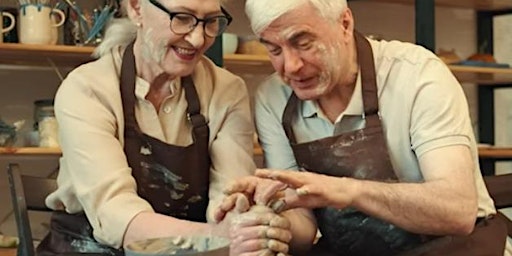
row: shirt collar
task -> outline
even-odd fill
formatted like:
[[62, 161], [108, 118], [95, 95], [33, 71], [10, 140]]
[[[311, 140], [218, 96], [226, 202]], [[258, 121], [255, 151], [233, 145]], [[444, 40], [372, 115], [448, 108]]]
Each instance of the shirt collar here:
[[[148, 82], [140, 77], [136, 76], [135, 89], [135, 94], [137, 98], [141, 99], [145, 99], [147, 95], [149, 92], [150, 86], [149, 82]], [[180, 78], [176, 78], [168, 84], [170, 92], [170, 96], [168, 97], [172, 97], [175, 93], [177, 89], [180, 84], [181, 79]]]

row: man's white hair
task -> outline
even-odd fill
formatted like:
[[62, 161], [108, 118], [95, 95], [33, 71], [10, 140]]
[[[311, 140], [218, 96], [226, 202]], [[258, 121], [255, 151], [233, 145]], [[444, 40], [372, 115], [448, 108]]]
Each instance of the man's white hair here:
[[250, 21], [253, 32], [258, 35], [274, 21], [284, 14], [295, 9], [304, 4], [309, 3], [316, 9], [321, 16], [331, 21], [336, 21], [340, 16], [347, 6], [347, 0], [246, 0], [245, 11]]

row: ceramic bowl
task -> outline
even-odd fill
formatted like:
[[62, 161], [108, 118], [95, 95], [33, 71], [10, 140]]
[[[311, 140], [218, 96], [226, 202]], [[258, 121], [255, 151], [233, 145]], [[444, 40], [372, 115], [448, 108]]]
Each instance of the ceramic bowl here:
[[223, 54], [233, 54], [235, 53], [238, 46], [238, 37], [236, 34], [228, 33], [223, 33], [222, 36], [222, 44]]

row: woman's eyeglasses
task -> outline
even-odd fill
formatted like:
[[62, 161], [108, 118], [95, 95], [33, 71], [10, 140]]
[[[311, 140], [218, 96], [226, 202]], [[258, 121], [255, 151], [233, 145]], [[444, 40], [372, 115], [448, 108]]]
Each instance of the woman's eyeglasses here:
[[220, 35], [225, 31], [228, 26], [232, 21], [232, 17], [227, 12], [224, 8], [221, 8], [223, 15], [208, 17], [204, 19], [197, 18], [195, 15], [189, 13], [181, 12], [172, 12], [167, 9], [161, 4], [155, 0], [149, 0], [149, 2], [159, 9], [163, 11], [169, 15], [170, 19], [170, 29], [176, 34], [181, 35], [189, 33], [194, 30], [197, 25], [201, 22], [203, 23], [203, 29], [206, 36], [211, 37], [216, 37]]

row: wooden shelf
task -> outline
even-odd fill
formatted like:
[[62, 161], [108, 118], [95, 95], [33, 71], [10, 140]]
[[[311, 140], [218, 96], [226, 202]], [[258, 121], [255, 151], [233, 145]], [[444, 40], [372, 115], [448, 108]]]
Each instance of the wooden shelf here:
[[[49, 66], [50, 59], [58, 66], [67, 66], [72, 67], [77, 66], [92, 59], [91, 55], [94, 49], [93, 47], [87, 47], [56, 45], [30, 45], [22, 44], [0, 43], [0, 64], [23, 65]], [[508, 68], [490, 68], [461, 66], [449, 65], [450, 68], [461, 82], [468, 82], [486, 85], [512, 84], [512, 69]], [[235, 73], [242, 74], [271, 74], [273, 69], [268, 57], [264, 55], [228, 54], [224, 56], [224, 62], [225, 68]]]
[[[508, 0], [435, 0], [436, 5], [440, 6], [453, 7], [468, 8], [477, 10], [481, 10], [494, 11], [501, 10], [512, 9], [512, 1]], [[388, 3], [397, 3], [401, 4], [414, 5], [415, 0], [363, 0], [366, 1]]]
[[225, 54], [224, 57], [224, 67], [234, 73], [251, 74], [270, 74], [274, 72], [274, 70], [267, 55], [261, 55], [239, 54]]
[[[10, 148], [4, 148], [0, 147], [0, 155], [55, 155], [57, 156], [63, 154], [59, 148], [48, 148], [32, 147]], [[480, 147], [478, 148], [480, 158], [491, 159], [512, 160], [512, 147]], [[254, 155], [262, 155], [263, 151], [256, 141], [254, 144]]]
[[512, 160], [512, 147], [479, 147], [478, 152], [479, 150], [479, 157], [483, 159], [487, 159], [506, 160]]
[[53, 61], [57, 66], [74, 67], [86, 62], [92, 59], [91, 55], [94, 49], [93, 47], [84, 47], [60, 45], [36, 45], [9, 43], [0, 43], [0, 64], [19, 65], [25, 65], [46, 66], [50, 65], [49, 60]]
[[[470, 83], [474, 83], [482, 85], [491, 85], [512, 84], [512, 68], [501, 68], [479, 67], [455, 65], [447, 65], [461, 83], [465, 82]], [[233, 54], [224, 56], [224, 64], [227, 70], [237, 73], [246, 73], [269, 74], [273, 72], [273, 69], [270, 63], [269, 58], [265, 55], [252, 55]]]
[[15, 148], [9, 147], [11, 148], [0, 147], [0, 155], [61, 155], [62, 153], [60, 149], [61, 148], [54, 148], [34, 147], [23, 147]]
[[476, 83], [482, 85], [493, 85], [512, 84], [512, 68], [501, 68], [479, 67], [466, 66], [454, 65], [449, 65], [450, 70], [451, 70], [460, 82]]

